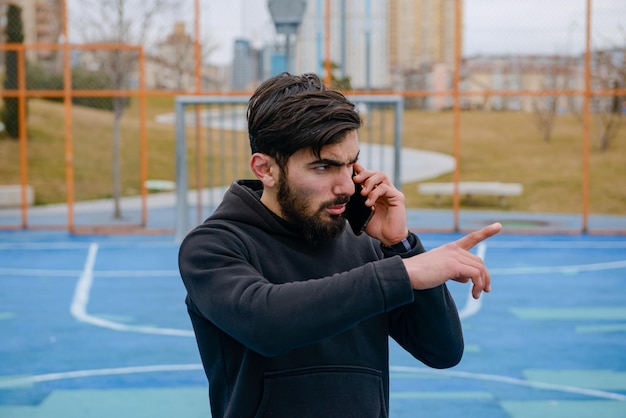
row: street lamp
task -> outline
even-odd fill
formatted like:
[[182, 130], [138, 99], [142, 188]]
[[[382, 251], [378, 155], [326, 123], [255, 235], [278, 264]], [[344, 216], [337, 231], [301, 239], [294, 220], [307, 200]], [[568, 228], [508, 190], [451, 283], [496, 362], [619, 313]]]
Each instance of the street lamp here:
[[291, 73], [291, 63], [290, 50], [291, 36], [296, 34], [306, 7], [306, 0], [268, 0], [268, 7], [276, 28], [277, 33], [286, 35], [285, 58], [287, 71]]

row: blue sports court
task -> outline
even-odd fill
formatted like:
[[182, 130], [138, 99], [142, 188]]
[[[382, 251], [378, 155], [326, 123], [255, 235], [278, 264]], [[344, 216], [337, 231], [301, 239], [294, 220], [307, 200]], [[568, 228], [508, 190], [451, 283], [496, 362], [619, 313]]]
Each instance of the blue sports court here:
[[[15, 231], [0, 234], [0, 418], [62, 417], [210, 417], [206, 382], [184, 304], [184, 289], [177, 270], [177, 245], [172, 235], [71, 235], [65, 232]], [[493, 291], [476, 302], [469, 297], [469, 286], [453, 283], [449, 284], [463, 319], [466, 347], [464, 358], [458, 367], [447, 370], [430, 370], [391, 343], [391, 417], [461, 417], [500, 418], [591, 417], [614, 418], [626, 416], [626, 239], [622, 236], [600, 235], [520, 235], [504, 233], [475, 248], [491, 270]], [[428, 249], [459, 237], [451, 233], [419, 234]]]

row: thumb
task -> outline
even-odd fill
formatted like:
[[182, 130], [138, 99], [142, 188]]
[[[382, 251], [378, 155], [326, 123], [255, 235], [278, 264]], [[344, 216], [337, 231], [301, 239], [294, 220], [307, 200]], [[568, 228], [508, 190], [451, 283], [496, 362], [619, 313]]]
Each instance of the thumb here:
[[481, 229], [474, 231], [455, 241], [456, 245], [465, 250], [468, 250], [472, 248], [480, 242], [496, 234], [500, 231], [502, 227], [500, 223], [494, 223]]

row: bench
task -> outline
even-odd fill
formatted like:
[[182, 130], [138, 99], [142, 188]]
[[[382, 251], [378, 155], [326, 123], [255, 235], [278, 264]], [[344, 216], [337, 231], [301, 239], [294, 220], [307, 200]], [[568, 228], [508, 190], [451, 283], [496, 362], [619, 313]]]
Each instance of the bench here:
[[145, 186], [148, 191], [157, 192], [168, 191], [172, 191], [176, 190], [176, 186], [175, 182], [168, 180], [154, 179], [150, 179], [145, 181]]
[[[459, 191], [459, 195], [465, 195], [469, 200], [474, 195], [491, 195], [498, 196], [500, 200], [500, 205], [504, 207], [506, 196], [518, 196], [522, 194], [523, 190], [523, 186], [518, 183], [487, 182], [477, 181], [466, 181], [458, 183]], [[418, 193], [426, 195], [436, 195], [436, 203], [438, 206], [442, 195], [454, 195], [454, 183], [436, 183], [420, 183], [418, 186]]]
[[[0, 185], [0, 208], [15, 208], [21, 206], [22, 198], [22, 185]], [[34, 192], [32, 186], [26, 184], [26, 195], [27, 205], [30, 206], [34, 203]]]

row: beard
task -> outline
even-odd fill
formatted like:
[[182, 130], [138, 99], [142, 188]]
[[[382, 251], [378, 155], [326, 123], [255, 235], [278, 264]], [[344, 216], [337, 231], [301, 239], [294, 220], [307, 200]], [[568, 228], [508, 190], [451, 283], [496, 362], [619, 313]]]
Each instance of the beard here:
[[349, 196], [340, 196], [332, 201], [322, 203], [318, 209], [311, 213], [307, 194], [294, 190], [283, 175], [278, 186], [278, 192], [277, 197], [282, 213], [285, 218], [293, 227], [298, 228], [303, 235], [307, 242], [316, 245], [333, 239], [339, 236], [345, 228], [346, 221], [343, 215], [328, 215], [324, 209], [334, 205], [343, 204], [349, 202]]

